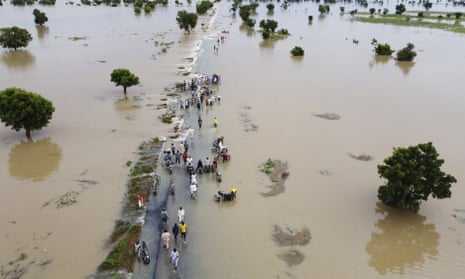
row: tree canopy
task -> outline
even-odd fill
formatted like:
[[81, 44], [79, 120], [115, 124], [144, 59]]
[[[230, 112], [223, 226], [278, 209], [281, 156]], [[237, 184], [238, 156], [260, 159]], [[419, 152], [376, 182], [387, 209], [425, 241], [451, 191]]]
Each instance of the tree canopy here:
[[183, 29], [189, 33], [191, 29], [195, 28], [195, 27], [197, 23], [198, 15], [195, 13], [190, 13], [185, 10], [180, 10], [182, 11], [178, 11], [176, 19], [178, 23], [180, 28]]
[[274, 20], [267, 19], [265, 20], [261, 20], [259, 24], [259, 25], [262, 29], [266, 31], [270, 31], [273, 34], [278, 26], [278, 22]]
[[31, 137], [30, 133], [35, 130], [39, 130], [44, 127], [46, 127], [50, 120], [55, 109], [52, 102], [35, 93], [29, 92], [22, 89], [12, 87], [14, 88], [8, 88], [0, 91], [0, 119], [7, 127], [10, 126], [13, 130], [18, 131], [21, 129], [26, 129], [26, 135], [29, 139]]
[[30, 33], [25, 29], [15, 26], [11, 27], [3, 28], [0, 29], [0, 45], [5, 48], [12, 48], [16, 50], [17, 48], [26, 47], [32, 39], [32, 37]]
[[212, 6], [213, 8], [213, 3], [207, 0], [202, 0], [202, 1], [196, 4], [196, 10], [198, 14], [205, 14]]
[[115, 86], [122, 86], [124, 91], [124, 95], [126, 96], [127, 87], [131, 87], [131, 86], [139, 84], [139, 77], [138, 77], [127, 69], [121, 68], [117, 69], [114, 69], [111, 74], [111, 81], [115, 83]]
[[48, 21], [48, 17], [46, 16], [45, 12], [41, 12], [40, 10], [36, 9], [34, 9], [33, 12], [34, 18], [34, 22], [38, 25], [43, 25], [44, 23]]
[[408, 43], [406, 47], [403, 48], [396, 53], [397, 60], [400, 61], [413, 61], [417, 54], [414, 50], [413, 52], [414, 46], [412, 43]]
[[387, 179], [386, 184], [380, 186], [378, 190], [378, 198], [386, 205], [402, 210], [417, 212], [422, 200], [426, 201], [430, 195], [437, 199], [449, 198], [451, 195], [450, 186], [457, 181], [453, 176], [442, 171], [440, 168], [445, 161], [438, 158], [440, 156], [431, 142], [404, 148], [395, 148], [392, 155], [384, 160], [384, 164], [378, 165], [378, 173], [381, 178]]

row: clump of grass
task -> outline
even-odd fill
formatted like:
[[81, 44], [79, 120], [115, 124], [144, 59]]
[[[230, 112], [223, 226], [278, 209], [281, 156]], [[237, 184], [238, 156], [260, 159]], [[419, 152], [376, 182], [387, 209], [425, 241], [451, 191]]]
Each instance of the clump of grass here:
[[273, 170], [275, 165], [274, 161], [269, 158], [260, 168], [260, 171], [265, 172], [263, 173], [270, 174]]
[[105, 260], [101, 263], [99, 267], [99, 271], [111, 270], [116, 269], [124, 268], [128, 272], [132, 272], [135, 258], [135, 253], [133, 248], [134, 244], [139, 238], [141, 231], [142, 227], [139, 225], [132, 225], [129, 229], [120, 239], [118, 243], [114, 246]]
[[126, 166], [128, 167], [131, 166], [132, 162], [133, 161], [129, 160], [126, 162]]

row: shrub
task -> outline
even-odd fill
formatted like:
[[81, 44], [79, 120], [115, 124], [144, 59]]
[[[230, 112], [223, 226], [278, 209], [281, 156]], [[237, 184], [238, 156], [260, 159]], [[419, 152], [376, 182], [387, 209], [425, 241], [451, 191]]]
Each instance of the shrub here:
[[292, 56], [304, 56], [304, 50], [303, 48], [299, 46], [296, 46], [290, 51]]
[[205, 14], [212, 6], [213, 8], [213, 3], [207, 0], [204, 0], [199, 3], [197, 3], [196, 8], [196, 12], [199, 14]]
[[403, 48], [397, 52], [397, 60], [400, 61], [413, 61], [417, 54], [414, 50], [413, 52], [414, 46], [412, 43], [408, 43], [406, 47], [404, 48]]

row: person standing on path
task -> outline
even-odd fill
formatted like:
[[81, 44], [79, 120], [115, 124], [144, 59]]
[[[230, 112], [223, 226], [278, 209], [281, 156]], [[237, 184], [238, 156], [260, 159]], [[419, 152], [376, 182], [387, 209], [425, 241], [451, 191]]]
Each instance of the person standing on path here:
[[178, 210], [177, 217], [178, 215], [178, 221], [180, 222], [184, 221], [185, 211], [181, 205]]
[[170, 256], [170, 261], [173, 265], [175, 271], [177, 271], [178, 264], [179, 258], [180, 257], [179, 253], [176, 248], [174, 248], [171, 253]]
[[186, 241], [187, 230], [187, 226], [184, 221], [182, 221], [179, 226], [180, 231], [181, 235], [181, 237], [185, 243], [187, 240]]
[[170, 233], [165, 229], [163, 233], [161, 234], [161, 238], [163, 242], [163, 247], [167, 250], [169, 250], [170, 237]]
[[176, 222], [173, 224], [172, 231], [174, 237], [175, 245], [177, 242], [177, 237], [179, 233], [179, 226], [177, 222]]
[[175, 163], [179, 165], [180, 165], [181, 152], [178, 150], [177, 149], [175, 156]]

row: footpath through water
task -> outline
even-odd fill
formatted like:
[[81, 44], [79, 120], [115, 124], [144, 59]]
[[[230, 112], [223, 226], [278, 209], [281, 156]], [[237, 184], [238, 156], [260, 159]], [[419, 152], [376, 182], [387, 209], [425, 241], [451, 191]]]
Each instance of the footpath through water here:
[[[212, 150], [212, 142], [220, 136], [209, 115], [220, 106], [221, 102], [218, 96], [219, 85], [207, 84], [204, 77], [192, 79], [197, 85], [197, 89], [180, 90], [179, 94], [176, 98], [176, 105], [177, 117], [173, 119], [177, 132], [173, 138], [168, 138], [164, 144], [156, 172], [162, 178], [157, 195], [152, 194], [146, 204], [146, 213], [141, 235], [141, 240], [146, 241], [152, 261], [147, 265], [141, 262], [136, 262], [134, 269], [133, 278], [188, 278], [189, 269], [193, 262], [196, 254], [189, 242], [191, 236], [195, 233], [191, 222], [195, 206], [198, 201], [191, 198], [190, 193], [190, 177], [186, 164], [181, 155], [181, 163], [173, 165], [171, 175], [167, 167], [163, 165], [163, 158], [166, 152], [170, 152], [172, 146], [182, 154], [185, 149], [184, 145], [187, 141], [188, 155], [192, 158], [194, 169], [200, 159], [203, 163], [207, 158], [212, 162], [216, 154]], [[185, 210], [185, 222], [187, 226], [187, 241], [182, 241], [180, 234], [175, 242], [172, 231], [173, 223], [178, 222], [177, 211], [181, 205]], [[161, 235], [163, 231], [163, 226], [161, 218], [161, 212], [164, 207], [168, 212], [169, 218], [166, 228], [171, 233], [169, 249], [165, 249], [162, 244]], [[203, 173], [197, 173], [197, 178], [199, 182], [198, 195], [207, 194], [202, 192], [202, 181], [212, 180], [218, 183], [215, 172]], [[179, 266], [176, 271], [169, 260], [169, 255], [174, 247], [180, 252]], [[175, 184], [175, 195], [171, 194], [169, 190], [171, 182]], [[180, 102], [185, 103], [187, 99], [190, 103], [188, 108], [179, 106]], [[198, 118], [203, 119], [202, 128], [198, 124]], [[198, 97], [203, 90], [202, 103]], [[175, 156], [171, 153], [171, 159], [175, 163]], [[223, 164], [222, 160], [217, 160], [218, 164]], [[204, 90], [201, 88], [208, 88], [210, 93]], [[211, 102], [207, 105], [209, 97]]]

